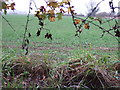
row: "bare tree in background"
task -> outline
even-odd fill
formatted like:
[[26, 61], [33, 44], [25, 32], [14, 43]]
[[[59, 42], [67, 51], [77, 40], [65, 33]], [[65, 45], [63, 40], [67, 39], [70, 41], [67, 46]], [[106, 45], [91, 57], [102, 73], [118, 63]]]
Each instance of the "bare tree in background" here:
[[[87, 16], [93, 16], [93, 17], [97, 15], [95, 14], [101, 9], [99, 7], [95, 8], [97, 4], [94, 0], [90, 0], [86, 6], [87, 8]], [[92, 14], [91, 13], [92, 11]], [[90, 15], [90, 14], [91, 14], [91, 15]]]

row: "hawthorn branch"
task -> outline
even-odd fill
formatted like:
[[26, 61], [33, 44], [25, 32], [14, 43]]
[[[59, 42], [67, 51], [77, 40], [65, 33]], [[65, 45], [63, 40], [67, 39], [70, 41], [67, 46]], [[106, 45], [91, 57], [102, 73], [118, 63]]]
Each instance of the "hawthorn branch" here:
[[[68, 2], [68, 6], [69, 4], [70, 11], [72, 18], [73, 23], [76, 29], [76, 35], [79, 37], [77, 33], [78, 29], [79, 31], [83, 25], [86, 21], [96, 26], [102, 30], [103, 30], [103, 32], [102, 36], [104, 36], [104, 33], [107, 32], [111, 35], [115, 37], [114, 35], [113, 35], [108, 31], [104, 28], [99, 25], [96, 24], [91, 21], [88, 20], [88, 19], [96, 9], [104, 0], [101, 1], [97, 4], [89, 15], [84, 19], [77, 17], [76, 17], [71, 9], [71, 5], [69, 1]], [[83, 22], [79, 25], [81, 26], [77, 26], [75, 23], [75, 18], [77, 18], [83, 20]]]
[[[84, 19], [83, 19], [79, 17], [75, 16], [71, 9], [70, 10], [72, 17], [73, 23], [77, 31], [79, 29], [80, 30], [85, 22], [88, 21], [86, 22], [90, 23], [99, 28], [103, 31], [102, 38], [106, 32], [110, 35], [114, 37], [117, 37], [111, 33], [110, 31], [114, 30], [114, 28], [113, 27], [109, 29], [106, 29], [99, 25], [95, 23], [92, 22], [94, 21], [89, 21], [88, 19], [92, 14], [94, 11], [104, 0], [100, 1], [96, 6], [95, 8], [94, 6], [94, 8], [90, 14]], [[80, 19], [83, 21], [79, 26], [76, 25], [74, 20], [75, 18]], [[115, 19], [116, 21], [116, 18], [120, 15], [116, 16], [115, 17], [111, 19], [106, 21], [107, 22], [103, 22], [105, 23], [109, 23], [110, 21]], [[70, 1], [68, 4], [70, 9], [71, 5], [70, 7]], [[119, 29], [120, 27], [119, 25], [116, 29]], [[119, 39], [117, 38], [116, 39], [119, 41]], [[116, 23], [117, 25], [117, 22]], [[103, 24], [103, 23], [102, 23], [102, 24]]]
[[71, 5], [69, 1], [68, 2], [68, 6], [69, 4], [70, 11], [72, 18], [73, 23], [76, 29], [78, 30], [78, 28], [76, 24], [75, 23], [74, 18], [75, 18], [74, 14], [71, 9]]
[[28, 53], [28, 46], [29, 42], [28, 44], [29, 40], [27, 38], [26, 34], [28, 30], [28, 25], [30, 20], [29, 17], [30, 19], [30, 14], [31, 8], [32, 0], [30, 0], [29, 7], [29, 11], [27, 17], [25, 28], [23, 39], [22, 48], [25, 49], [26, 49], [26, 51], [25, 55], [29, 54]]
[[[72, 18], [73, 23], [76, 29], [76, 30], [81, 29], [81, 28], [84, 23], [92, 14], [96, 9], [104, 0], [101, 1], [96, 5], [92, 11], [86, 18], [87, 19], [81, 19], [85, 21], [81, 23], [80, 26], [78, 26], [76, 25], [74, 20], [76, 17], [72, 11], [71, 8], [70, 11]], [[69, 9], [71, 6], [71, 5], [69, 1], [68, 0]]]
[[[105, 32], [106, 32], [112, 36], [115, 37], [112, 33], [110, 33], [111, 30], [115, 30], [113, 28], [107, 29], [106, 29], [99, 25], [95, 23], [93, 23], [93, 21], [86, 20], [89, 24], [90, 23], [97, 27], [103, 31], [102, 38], [104, 36]], [[83, 20], [84, 20], [86, 19], [83, 19], [79, 17], [75, 16], [75, 18]], [[120, 28], [120, 27], [119, 25], [118, 27], [115, 28], [118, 29]], [[117, 37], [116, 39], [119, 41], [120, 41]]]
[[[95, 6], [91, 12], [86, 18], [85, 20], [84, 18], [84, 22], [89, 18], [96, 9], [104, 0], [101, 1]], [[80, 30], [81, 28], [84, 23], [82, 22], [79, 27], [80, 27]]]

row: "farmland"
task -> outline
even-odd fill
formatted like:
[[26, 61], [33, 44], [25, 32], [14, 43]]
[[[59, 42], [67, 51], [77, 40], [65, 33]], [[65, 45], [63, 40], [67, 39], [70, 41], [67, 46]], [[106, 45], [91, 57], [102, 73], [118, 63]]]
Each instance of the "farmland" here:
[[[64, 17], [64, 19], [60, 21], [56, 20], [55, 22], [49, 23], [47, 20], [46, 23], [45, 29], [49, 29], [53, 36], [53, 40], [48, 40], [44, 38], [44, 36], [46, 32], [45, 30], [43, 31], [42, 32], [40, 37], [38, 37], [37, 38], [36, 33], [39, 27], [37, 19], [33, 16], [31, 16], [31, 20], [32, 19], [29, 24], [29, 31], [32, 35], [32, 37], [28, 39], [30, 39], [30, 47], [34, 47], [39, 49], [40, 48], [42, 49], [42, 45], [44, 50], [45, 46], [46, 47], [50, 48], [51, 46], [54, 50], [54, 48], [58, 48], [58, 49], [63, 47], [63, 48], [65, 47], [69, 49], [70, 48], [71, 48], [72, 52], [74, 48], [86, 48], [90, 49], [90, 47], [94, 49], [93, 50], [92, 52], [96, 52], [105, 55], [105, 54], [116, 55], [117, 53], [116, 48], [117, 50], [118, 44], [118, 43], [116, 39], [111, 36], [106, 34], [103, 38], [100, 38], [102, 33], [103, 32], [96, 27], [91, 25], [91, 26], [90, 30], [84, 30], [80, 36], [80, 38], [74, 36], [75, 34], [75, 29], [71, 21], [71, 18], [69, 17]], [[26, 16], [22, 15], [24, 16], [14, 15], [16, 16], [9, 15], [5, 17], [10, 21], [11, 25], [15, 28], [16, 31], [14, 32], [7, 23], [3, 20], [3, 29], [2, 36], [3, 46], [15, 46], [20, 47], [22, 42], [25, 24], [26, 22]], [[111, 26], [113, 24], [112, 20], [111, 22]], [[106, 26], [106, 24], [105, 23], [105, 26], [108, 27], [110, 26]], [[38, 51], [42, 52], [42, 50], [41, 50]], [[104, 50], [105, 50], [105, 52], [101, 51]], [[29, 52], [32, 53], [32, 51]], [[14, 47], [13, 49], [15, 49]], [[75, 49], [77, 50], [79, 49]], [[108, 49], [108, 53], [107, 51]], [[98, 51], [100, 52], [97, 52]]]
[[[81, 37], [75, 37], [75, 31], [76, 31], [73, 25], [70, 17], [64, 16], [62, 20], [60, 21], [57, 20], [54, 22], [45, 21], [45, 28], [47, 29], [42, 31], [40, 36], [38, 38], [36, 35], [37, 30], [39, 29], [38, 20], [32, 14], [30, 17], [31, 21], [29, 22], [28, 29], [31, 34], [31, 36], [29, 39], [30, 42], [29, 47], [29, 52], [27, 56], [25, 56], [21, 46], [22, 44], [23, 37], [25, 26], [26, 20], [26, 16], [24, 15], [6, 15], [5, 17], [14, 28], [15, 30], [14, 32], [4, 19], [2, 22], [2, 46], [3, 56], [2, 60], [8, 62], [10, 61], [8, 60], [17, 60], [13, 62], [19, 61], [20, 62], [24, 62], [24, 60], [29, 60], [31, 65], [36, 65], [36, 63], [41, 63], [41, 61], [45, 63], [50, 64], [51, 68], [55, 68], [60, 67], [66, 65], [72, 60], [77, 60], [82, 58], [82, 62], [88, 63], [89, 62], [93, 64], [92, 62], [96, 62], [95, 64], [103, 68], [105, 67], [107, 68], [111, 68], [114, 63], [119, 61], [118, 58], [118, 53], [119, 55], [118, 48], [118, 41], [113, 37], [107, 34], [102, 38], [101, 37], [102, 31], [93, 25], [90, 25], [90, 29], [89, 30], [85, 29], [83, 31], [80, 36]], [[51, 40], [44, 38], [45, 33], [48, 32], [52, 34], [53, 36], [53, 40]], [[103, 27], [108, 28], [109, 28], [109, 24], [114, 25], [114, 24], [113, 20], [109, 23], [103, 24]], [[54, 84], [50, 86], [49, 85], [47, 86], [52, 87], [55, 85], [61, 85], [61, 83], [60, 82], [56, 84], [57, 83], [53, 82]], [[116, 72], [110, 70], [110, 73], [114, 74]], [[12, 85], [12, 87], [17, 87], [17, 85]], [[107, 19], [103, 19], [104, 22]], [[9, 87], [8, 83], [6, 87]], [[45, 86], [47, 85], [43, 85], [43, 87]]]

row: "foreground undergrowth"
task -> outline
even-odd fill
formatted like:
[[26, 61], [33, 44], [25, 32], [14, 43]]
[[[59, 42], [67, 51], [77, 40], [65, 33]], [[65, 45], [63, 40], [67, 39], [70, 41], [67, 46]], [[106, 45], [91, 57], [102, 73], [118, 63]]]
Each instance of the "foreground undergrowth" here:
[[6, 55], [5, 55], [1, 58], [2, 62], [2, 70], [3, 78], [2, 80], [3, 88], [64, 88], [68, 87], [81, 88], [91, 89], [96, 88], [113, 88], [118, 87], [120, 86], [119, 74], [115, 73], [115, 72], [119, 71], [120, 64], [118, 60], [112, 60], [114, 59], [110, 56], [101, 56], [95, 55], [89, 52], [89, 50], [84, 50], [83, 48], [82, 53], [82, 54], [77, 55], [77, 53], [72, 56], [67, 60], [63, 61], [59, 61], [59, 63], [54, 60], [50, 60], [49, 56], [45, 54], [43, 56], [45, 57], [43, 58], [42, 59], [40, 55], [31, 55], [25, 56], [21, 54], [22, 55], [16, 55], [16, 53], [10, 53]]

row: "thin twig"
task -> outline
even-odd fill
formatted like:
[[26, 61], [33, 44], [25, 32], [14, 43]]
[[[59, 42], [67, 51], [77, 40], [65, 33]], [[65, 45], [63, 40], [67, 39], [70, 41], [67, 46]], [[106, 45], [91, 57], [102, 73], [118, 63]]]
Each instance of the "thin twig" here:
[[3, 19], [4, 19], [14, 32], [16, 35], [16, 36], [20, 38], [20, 37], [14, 28], [6, 18], [2, 15], [1, 15]]
[[116, 15], [118, 16], [115, 16], [112, 18], [102, 23], [103, 24], [111, 21], [117, 18], [118, 17], [120, 17], [120, 15]]
[[34, 0], [32, 0], [36, 8], [37, 10], [38, 8]]
[[16, 31], [6, 18], [2, 15], [1, 15], [4, 20], [6, 21], [13, 31]]

